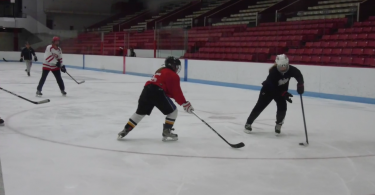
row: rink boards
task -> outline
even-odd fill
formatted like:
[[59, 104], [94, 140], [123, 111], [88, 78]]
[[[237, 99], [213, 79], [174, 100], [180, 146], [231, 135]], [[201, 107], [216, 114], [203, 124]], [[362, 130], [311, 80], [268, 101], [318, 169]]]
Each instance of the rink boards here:
[[[306, 95], [307, 96], [357, 102], [375, 104], [375, 69], [371, 68], [361, 68], [330, 66], [294, 65], [300, 69], [304, 76]], [[182, 80], [191, 82], [256, 90], [260, 89], [262, 83], [268, 75], [268, 71], [272, 63], [260, 63], [238, 62], [199, 60], [193, 60], [181, 59], [182, 67], [179, 74]], [[135, 75], [149, 77], [164, 63], [164, 59], [152, 58], [138, 58], [111, 56], [64, 54], [63, 60], [63, 64], [70, 68], [75, 68]], [[0, 61], [3, 57], [8, 61], [18, 61], [20, 57], [20, 52], [0, 52]], [[293, 78], [290, 83], [290, 91], [295, 94], [296, 82]], [[43, 60], [43, 53], [37, 53], [39, 61]], [[39, 62], [35, 64], [42, 64]]]

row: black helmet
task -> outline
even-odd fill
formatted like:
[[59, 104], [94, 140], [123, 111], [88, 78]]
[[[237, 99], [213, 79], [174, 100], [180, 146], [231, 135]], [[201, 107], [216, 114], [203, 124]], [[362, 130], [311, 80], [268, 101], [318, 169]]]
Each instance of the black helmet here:
[[179, 73], [181, 68], [181, 61], [178, 59], [174, 57], [170, 56], [171, 57], [167, 57], [165, 60], [165, 67], [170, 69], [176, 72], [177, 73]]

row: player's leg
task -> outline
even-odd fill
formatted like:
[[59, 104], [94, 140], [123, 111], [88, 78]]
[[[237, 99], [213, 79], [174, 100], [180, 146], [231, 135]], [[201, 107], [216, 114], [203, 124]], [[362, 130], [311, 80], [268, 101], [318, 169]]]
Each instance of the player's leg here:
[[277, 105], [276, 126], [275, 124], [275, 133], [280, 134], [282, 125], [283, 125], [286, 114], [287, 108], [287, 103], [285, 99], [281, 97], [277, 97], [279, 98], [275, 98], [275, 101]]
[[163, 141], [171, 140], [173, 141], [178, 140], [178, 135], [171, 132], [174, 130], [173, 126], [176, 120], [178, 115], [178, 111], [176, 106], [173, 102], [165, 93], [162, 89], [156, 86], [155, 91], [153, 94], [154, 97], [152, 99], [154, 103], [155, 106], [165, 115], [166, 115], [165, 124], [163, 124], [163, 131], [162, 135], [163, 137]]
[[56, 71], [52, 71], [52, 72], [54, 75], [61, 91], [62, 95], [64, 95], [64, 97], [67, 93], [65, 92], [65, 88], [64, 83], [62, 79], [60, 70], [54, 70]]
[[144, 117], [146, 115], [150, 115], [152, 111], [154, 106], [152, 102], [150, 100], [150, 93], [148, 90], [147, 85], [143, 90], [138, 101], [138, 106], [137, 110], [129, 119], [128, 123], [127, 123], [122, 131], [118, 133], [118, 138], [122, 138], [126, 136], [129, 132], [135, 128]]
[[48, 70], [44, 70], [42, 71], [42, 75], [41, 77], [38, 85], [36, 94], [37, 96], [41, 96], [42, 94], [41, 92], [46, 79], [50, 71]]
[[25, 60], [26, 64], [26, 71], [28, 75], [29, 76], [30, 76], [30, 72], [31, 66], [32, 61], [30, 60]]
[[255, 106], [249, 116], [246, 123], [245, 128], [245, 133], [249, 133], [252, 131], [252, 127], [251, 126], [256, 119], [261, 113], [269, 104], [272, 100], [272, 94], [270, 94], [262, 89], [260, 92], [258, 100]]
[[0, 126], [3, 126], [4, 124], [4, 120], [0, 118]]

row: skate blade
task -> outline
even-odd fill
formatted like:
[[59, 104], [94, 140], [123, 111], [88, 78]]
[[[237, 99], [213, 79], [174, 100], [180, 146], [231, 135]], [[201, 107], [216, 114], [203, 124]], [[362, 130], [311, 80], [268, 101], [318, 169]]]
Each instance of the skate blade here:
[[253, 132], [250, 130], [245, 129], [244, 132], [248, 134], [251, 134]]
[[173, 141], [177, 141], [178, 139], [178, 137], [173, 138], [169, 137], [163, 137], [162, 141], [165, 142]]

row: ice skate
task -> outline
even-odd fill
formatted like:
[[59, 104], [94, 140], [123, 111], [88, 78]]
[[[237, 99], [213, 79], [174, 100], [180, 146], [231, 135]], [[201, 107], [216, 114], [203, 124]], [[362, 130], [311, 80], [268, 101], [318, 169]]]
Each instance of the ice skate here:
[[68, 94], [63, 90], [61, 90], [62, 95], [65, 96]]
[[42, 95], [41, 91], [37, 90], [36, 95], [37, 97], [41, 97], [43, 94]]
[[281, 132], [281, 130], [282, 124], [276, 124], [275, 128], [275, 132], [276, 134], [280, 134]]
[[121, 139], [127, 135], [131, 130], [128, 130], [124, 128], [124, 130], [122, 130], [122, 131], [118, 133], [118, 139]]
[[4, 126], [4, 120], [0, 118], [0, 126]]
[[246, 123], [244, 132], [248, 134], [250, 134], [252, 130], [251, 124], [247, 124]]
[[174, 131], [174, 128], [166, 128], [164, 123], [163, 131], [162, 135], [163, 137], [162, 141], [174, 141], [178, 140], [178, 135], [171, 132]]
[[30, 72], [27, 72], [27, 74], [30, 78]]

